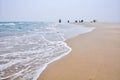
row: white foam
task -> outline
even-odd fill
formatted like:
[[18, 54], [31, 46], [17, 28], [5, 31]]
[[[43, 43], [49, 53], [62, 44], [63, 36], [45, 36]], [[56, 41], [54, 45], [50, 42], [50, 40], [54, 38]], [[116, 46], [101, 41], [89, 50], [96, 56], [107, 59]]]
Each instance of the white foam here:
[[33, 79], [33, 80], [37, 80], [38, 78], [41, 74], [47, 67], [49, 64], [57, 60], [58, 60], [67, 55], [72, 51], [72, 47], [71, 49], [69, 46], [68, 47], [66, 43], [64, 43], [65, 45], [69, 50], [69, 51], [57, 57], [48, 63], [46, 64], [41, 68], [37, 71], [37, 73]]
[[[25, 80], [29, 79], [36, 80], [43, 71], [44, 71], [48, 64], [49, 64], [57, 60], [70, 53], [72, 49], [64, 42], [65, 40], [76, 36], [80, 34], [86, 33], [91, 31], [95, 29], [93, 28], [87, 28], [82, 26], [70, 24], [59, 24], [57, 25], [55, 24], [50, 27], [50, 26], [45, 29], [36, 30], [28, 34], [11, 36], [7, 37], [0, 37], [0, 52], [1, 62], [6, 62], [0, 65], [0, 79], [5, 79], [9, 78], [14, 80], [16, 78], [21, 76], [23, 77], [19, 79]], [[12, 70], [13, 74], [11, 75], [5, 75], [5, 71], [5, 70], [10, 71]], [[15, 69], [11, 69], [9, 69], [13, 67], [14, 65]], [[21, 69], [19, 69], [19, 66], [22, 66]], [[14, 71], [15, 71], [17, 72], [14, 73]], [[34, 67], [31, 66], [34, 65]], [[2, 74], [3, 72], [4, 72], [4, 74]]]
[[5, 24], [0, 24], [0, 26], [15, 26], [17, 24], [13, 23], [3, 23]]
[[[83, 34], [93, 31], [95, 28], [94, 27], [91, 27], [91, 28], [87, 28], [80, 25], [73, 25], [73, 24], [63, 24], [61, 25], [60, 23], [59, 25], [56, 25], [60, 27], [75, 27], [70, 30], [68, 30], [69, 32], [67, 32], [67, 30], [58, 30], [58, 33], [59, 31], [64, 33], [64, 36], [66, 39], [72, 38], [78, 35]], [[49, 64], [57, 60], [61, 59], [63, 57], [67, 55], [73, 50], [69, 46], [68, 47], [66, 43], [64, 44], [70, 50], [62, 55], [57, 57], [45, 65], [42, 69], [40, 69], [40, 71], [38, 71], [38, 73], [36, 74], [36, 77], [33, 80], [37, 80], [38, 78], [44, 70], [44, 69], [46, 69], [47, 66], [48, 66], [48, 64]], [[74, 30], [76, 31], [77, 30], [77, 32], [74, 32]], [[77, 27], [77, 28], [76, 28]], [[71, 32], [71, 33], [70, 33]], [[73, 32], [73, 33], [72, 33]]]
[[65, 38], [65, 39], [69, 39], [79, 35], [80, 34], [82, 34], [90, 32], [94, 30], [96, 28], [94, 27], [85, 27], [82, 25], [68, 24], [58, 24], [57, 29], [58, 27], [57, 31], [63, 33]]

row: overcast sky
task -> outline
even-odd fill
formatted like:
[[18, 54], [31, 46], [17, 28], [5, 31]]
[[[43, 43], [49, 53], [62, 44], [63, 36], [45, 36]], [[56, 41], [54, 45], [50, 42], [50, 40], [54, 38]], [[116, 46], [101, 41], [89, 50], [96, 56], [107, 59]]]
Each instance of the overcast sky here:
[[65, 21], [69, 19], [70, 20], [81, 19], [85, 19], [83, 20], [89, 21], [93, 19], [95, 19], [99, 21], [106, 22], [120, 22], [120, 0], [0, 0], [0, 21], [58, 21], [58, 19], [61, 19]]

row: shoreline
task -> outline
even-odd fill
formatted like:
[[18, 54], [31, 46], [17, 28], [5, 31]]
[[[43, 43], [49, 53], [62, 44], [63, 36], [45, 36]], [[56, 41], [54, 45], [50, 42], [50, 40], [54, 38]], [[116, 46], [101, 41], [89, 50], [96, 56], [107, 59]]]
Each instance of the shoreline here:
[[[92, 28], [86, 31], [82, 31], [84, 32], [80, 33], [77, 35], [72, 36], [67, 39], [66, 39], [63, 41], [65, 46], [69, 49], [69, 51], [59, 56], [48, 63], [43, 66], [42, 69], [40, 69], [38, 70], [36, 75], [33, 79], [33, 80], [37, 80], [37, 79], [44, 71], [48, 66], [49, 65], [54, 62], [57, 61], [62, 58], [68, 55], [69, 55], [72, 50], [72, 49], [67, 43], [68, 40], [76, 37], [80, 35], [81, 34], [86, 34], [91, 32], [95, 30], [95, 27], [90, 27]], [[81, 25], [80, 28], [81, 26], [84, 27], [86, 26]], [[78, 27], [80, 26], [76, 26], [74, 27]], [[77, 24], [72, 24], [75, 25]], [[70, 26], [71, 26], [71, 25], [70, 24]], [[86, 27], [86, 28], [87, 28], [88, 27]]]
[[33, 80], [37, 80], [38, 78], [48, 66], [49, 65], [54, 62], [61, 59], [62, 58], [69, 54], [70, 54], [71, 50], [72, 52], [72, 48], [70, 48], [65, 42], [66, 47], [69, 48], [69, 51], [62, 55], [61, 55], [58, 57], [54, 59], [48, 63], [43, 66], [41, 70], [40, 68], [38, 71], [38, 75], [37, 73], [36, 78], [35, 76]]
[[[4, 43], [11, 43], [11, 41], [13, 41], [17, 43], [18, 45], [14, 47], [14, 44], [9, 45], [7, 45], [11, 47], [12, 46], [14, 48], [10, 48], [10, 50], [11, 52], [9, 53], [9, 50], [5, 49], [6, 53], [5, 54], [8, 60], [6, 63], [10, 63], [6, 65], [6, 64], [0, 66], [1, 70], [3, 74], [2, 74], [0, 79], [14, 79], [16, 80], [25, 79], [29, 78], [28, 79], [38, 80], [37, 79], [46, 68], [49, 64], [60, 59], [64, 56], [68, 55], [71, 51], [72, 49], [67, 45], [66, 40], [67, 40], [79, 35], [80, 34], [84, 34], [92, 31], [95, 28], [86, 28], [83, 26], [81, 26], [73, 24], [58, 24], [58, 25], [56, 28], [55, 33], [53, 29], [53, 34], [55, 34], [57, 32], [59, 34], [53, 36], [53, 40], [55, 37], [56, 40], [59, 35], [58, 41], [55, 40], [55, 43], [54, 40], [53, 41], [52, 43], [52, 36], [51, 35], [47, 35], [50, 36], [51, 36], [51, 41], [49, 41], [49, 37], [47, 41], [47, 36], [45, 36], [46, 37], [45, 40], [44, 39], [44, 37], [42, 38], [42, 36], [40, 36], [41, 38], [40, 39], [36, 37], [39, 37], [39, 33], [37, 34], [32, 32], [32, 35], [31, 33], [27, 35], [20, 35], [20, 36], [16, 35], [12, 37], [12, 36], [9, 37], [9, 36], [5, 38], [10, 39], [6, 42], [5, 40], [4, 42], [4, 37], [2, 38]], [[20, 46], [19, 41], [22, 43], [26, 42], [26, 41], [30, 42], [30, 43], [23, 45], [21, 45]], [[37, 46], [36, 42], [37, 43], [43, 43], [43, 44]], [[27, 56], [26, 61], [24, 61], [24, 56]], [[2, 58], [3, 64], [6, 58]], [[13, 53], [11, 49], [15, 49], [15, 51], [13, 50]], [[20, 56], [20, 58], [18, 59], [17, 56]], [[43, 41], [46, 41], [45, 42], [45, 46], [44, 44]], [[8, 62], [12, 59], [14, 60], [12, 61]], [[47, 27], [50, 29], [51, 29], [51, 27]], [[17, 51], [17, 48], [21, 48], [19, 49]], [[10, 55], [10, 58], [8, 56], [6, 55]], [[17, 58], [19, 61], [17, 63]], [[24, 66], [22, 67], [18, 68], [20, 67], [18, 66]], [[3, 46], [5, 45], [7, 44], [3, 44]], [[31, 75], [31, 76], [26, 76], [29, 75]], [[32, 42], [32, 45], [30, 44]], [[15, 22], [10, 22], [13, 23]], [[13, 39], [14, 38], [15, 38], [17, 39]], [[46, 50], [43, 49], [45, 48]], [[45, 54], [41, 54], [42, 53], [43, 53]], [[56, 53], [55, 55], [53, 54]], [[3, 54], [2, 57], [4, 56]], [[16, 64], [19, 63], [21, 64]], [[23, 73], [22, 75], [20, 74]], [[31, 74], [35, 73], [32, 75]], [[15, 37], [17, 36], [17, 38]], [[34, 40], [35, 38], [35, 42]], [[12, 55], [9, 54], [11, 54], [12, 53]], [[16, 28], [17, 30], [17, 27]], [[57, 29], [58, 28], [58, 31]], [[41, 51], [42, 50], [44, 51]], [[1, 52], [2, 54], [2, 51]], [[45, 53], [44, 52], [45, 50]], [[27, 54], [24, 54], [25, 53]], [[30, 60], [27, 60], [28, 59]]]
[[[66, 41], [69, 46], [73, 49], [71, 53], [68, 55], [48, 65], [48, 66], [42, 73], [39, 77], [38, 80], [69, 80], [77, 79], [86, 80], [116, 80], [120, 79], [119, 75], [120, 71], [119, 69], [120, 65], [119, 60], [120, 55], [119, 52], [120, 52], [119, 47], [120, 49], [119, 40], [120, 42], [119, 36], [120, 38], [119, 34], [120, 28], [115, 28], [113, 28], [117, 26], [118, 27], [120, 26], [120, 24], [107, 24], [97, 23], [91, 24], [84, 24], [87, 26], [96, 27], [96, 30], [93, 31], [88, 34], [83, 34], [76, 37], [68, 40]], [[77, 44], [81, 43], [80, 44], [80, 45]]]

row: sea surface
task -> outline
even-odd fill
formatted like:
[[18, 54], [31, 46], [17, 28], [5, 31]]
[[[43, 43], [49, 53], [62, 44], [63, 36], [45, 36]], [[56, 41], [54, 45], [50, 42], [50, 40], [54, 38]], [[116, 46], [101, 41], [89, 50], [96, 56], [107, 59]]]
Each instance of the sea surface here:
[[38, 77], [47, 66], [47, 65], [56, 60], [57, 60], [66, 55], [69, 54], [72, 49], [64, 42], [66, 40], [76, 36], [80, 34], [82, 34], [90, 32], [94, 30], [94, 27], [88, 28], [85, 27], [80, 25], [70, 24], [65, 23], [59, 24], [60, 23], [41, 22], [0, 22], [0, 80], [37, 80]]

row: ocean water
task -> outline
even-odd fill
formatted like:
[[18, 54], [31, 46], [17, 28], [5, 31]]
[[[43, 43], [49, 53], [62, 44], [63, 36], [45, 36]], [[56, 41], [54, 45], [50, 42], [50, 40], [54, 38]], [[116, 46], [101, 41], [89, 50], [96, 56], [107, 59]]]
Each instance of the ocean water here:
[[66, 55], [69, 54], [72, 49], [64, 42], [65, 40], [76, 36], [80, 34], [91, 32], [95, 28], [87, 28], [83, 26], [71, 24], [62, 24], [54, 23], [36, 22], [0, 22], [0, 80], [37, 80], [38, 77], [47, 66], [47, 65], [56, 60], [57, 60]]

